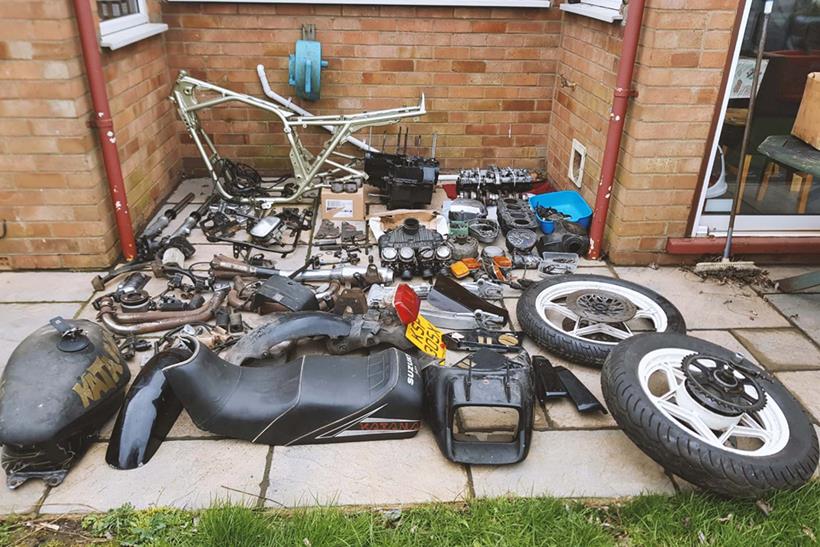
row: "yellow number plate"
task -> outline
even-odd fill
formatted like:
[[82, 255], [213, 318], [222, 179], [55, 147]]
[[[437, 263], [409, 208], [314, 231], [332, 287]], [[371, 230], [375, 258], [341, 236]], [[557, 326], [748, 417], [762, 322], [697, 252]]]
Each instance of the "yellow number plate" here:
[[418, 315], [416, 319], [412, 323], [408, 324], [406, 331], [406, 337], [417, 347], [424, 352], [439, 359], [444, 359], [446, 352], [446, 348], [442, 338], [443, 334], [440, 330], [421, 315]]

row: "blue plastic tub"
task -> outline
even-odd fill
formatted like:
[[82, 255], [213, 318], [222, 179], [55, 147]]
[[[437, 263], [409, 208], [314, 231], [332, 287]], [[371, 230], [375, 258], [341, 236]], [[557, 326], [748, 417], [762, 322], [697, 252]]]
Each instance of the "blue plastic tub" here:
[[[589, 229], [590, 224], [593, 211], [578, 192], [571, 190], [546, 193], [534, 196], [529, 199], [530, 206], [535, 210], [538, 206], [548, 207], [553, 208], [565, 214], [569, 215], [569, 220], [581, 224], [585, 229]], [[554, 229], [554, 222], [542, 219], [536, 212], [536, 217], [540, 224], [542, 231], [546, 234], [552, 233]]]

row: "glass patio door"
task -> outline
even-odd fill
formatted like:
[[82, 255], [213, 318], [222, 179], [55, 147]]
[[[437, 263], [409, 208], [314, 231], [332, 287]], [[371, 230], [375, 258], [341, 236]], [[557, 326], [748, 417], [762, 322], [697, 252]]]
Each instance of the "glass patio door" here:
[[[693, 236], [725, 234], [733, 198], [738, 197], [741, 203], [735, 227], [736, 235], [817, 235], [820, 231], [820, 179], [775, 162], [758, 148], [768, 139], [786, 138], [790, 135], [809, 73], [820, 72], [820, 0], [775, 0], [768, 26], [758, 90], [752, 91], [752, 77], [762, 24], [764, 0], [747, 0], [742, 20], [715, 138], [711, 145], [711, 158], [693, 229]], [[751, 92], [758, 93], [751, 128], [751, 135], [745, 159], [739, 157]]]

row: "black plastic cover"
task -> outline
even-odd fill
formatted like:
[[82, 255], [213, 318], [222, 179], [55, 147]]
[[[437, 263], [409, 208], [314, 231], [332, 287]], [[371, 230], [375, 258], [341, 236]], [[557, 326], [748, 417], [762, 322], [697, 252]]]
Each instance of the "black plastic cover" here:
[[165, 366], [171, 365], [189, 358], [191, 354], [189, 350], [173, 348], [156, 354], [143, 366], [127, 393], [110, 438], [106, 454], [106, 462], [117, 469], [134, 469], [148, 462], [164, 440], [176, 421], [182, 410], [182, 405], [173, 392], [162, 371]]
[[284, 364], [258, 364], [253, 367], [240, 367], [226, 362], [192, 338], [185, 338], [194, 349], [191, 359], [165, 368], [165, 375], [198, 428], [220, 435], [271, 445], [287, 445], [404, 438], [414, 436], [421, 426], [423, 389], [420, 375], [413, 359], [399, 350], [389, 349], [364, 357], [306, 356]]
[[291, 311], [314, 311], [320, 308], [314, 292], [308, 287], [287, 277], [279, 275], [274, 275], [267, 278], [256, 291], [254, 302], [257, 308], [267, 301], [279, 304]]
[[[534, 393], [530, 367], [510, 361], [490, 350], [482, 350], [472, 355], [473, 369], [430, 365], [423, 370], [425, 389], [425, 414], [440, 449], [447, 458], [455, 463], [497, 465], [517, 463], [525, 459], [528, 453], [532, 436]], [[518, 412], [518, 422], [516, 434], [511, 442], [458, 440], [454, 437], [456, 412], [462, 407], [479, 407], [513, 409]]]

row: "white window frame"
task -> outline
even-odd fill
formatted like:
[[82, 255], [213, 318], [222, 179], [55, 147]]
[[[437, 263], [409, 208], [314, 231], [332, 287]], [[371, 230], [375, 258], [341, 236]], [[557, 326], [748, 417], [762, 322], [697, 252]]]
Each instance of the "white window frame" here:
[[[735, 236], [754, 237], [770, 237], [774, 236], [793, 237], [802, 236], [806, 237], [820, 235], [820, 223], [816, 214], [752, 215], [737, 214], [733, 232]], [[710, 153], [699, 198], [696, 205], [696, 214], [689, 237], [704, 237], [708, 236], [723, 237], [728, 231], [729, 213], [719, 214], [705, 214], [706, 195], [717, 152], [720, 135], [724, 122], [731, 93], [728, 84], [721, 102], [721, 108], [717, 121], [716, 130], [711, 143], [706, 143]], [[735, 45], [731, 52], [733, 60], [729, 72], [727, 82], [731, 83], [735, 81], [740, 51], [752, 4], [752, 0], [746, 0]]]
[[104, 36], [127, 29], [135, 27], [140, 25], [149, 23], [148, 13], [146, 0], [138, 0], [138, 13], [120, 17], [100, 22], [100, 34]]
[[138, 13], [120, 17], [105, 21], [100, 21], [100, 45], [111, 50], [115, 50], [144, 39], [164, 32], [168, 29], [168, 25], [163, 23], [150, 23], [148, 13], [147, 0], [138, 0]]
[[470, 7], [524, 7], [549, 8], [552, 0], [165, 0], [171, 2], [182, 2], [241, 3], [272, 3], [295, 4], [347, 4], [370, 5], [392, 5]]

